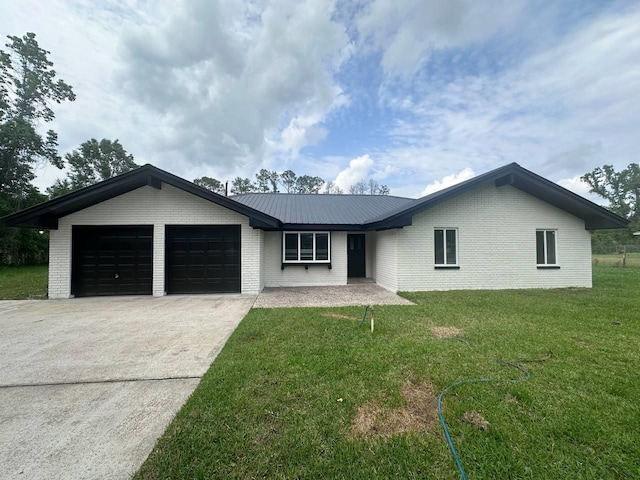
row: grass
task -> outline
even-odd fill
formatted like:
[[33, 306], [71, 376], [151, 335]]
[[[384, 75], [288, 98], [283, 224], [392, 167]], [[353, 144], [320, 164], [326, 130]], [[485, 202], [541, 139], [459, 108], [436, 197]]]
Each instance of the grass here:
[[[592, 255], [592, 261], [594, 266], [601, 266], [622, 267], [623, 255], [624, 254], [620, 253], [618, 254], [596, 254]], [[640, 268], [640, 253], [626, 253], [626, 267], [635, 268]]]
[[[400, 478], [455, 479], [459, 476], [440, 427], [435, 421], [435, 395], [455, 380], [488, 376], [500, 382], [462, 385], [444, 398], [444, 413], [468, 478], [603, 479], [640, 478], [640, 383], [638, 379], [640, 343], [639, 304], [640, 270], [596, 267], [594, 271], [594, 289], [429, 292], [404, 294], [418, 305], [376, 307], [376, 332], [354, 327], [363, 311], [359, 308], [255, 309], [245, 318], [137, 474], [136, 479], [185, 478], [294, 478], [367, 479]], [[364, 408], [391, 418], [391, 412], [407, 411], [409, 400], [402, 394], [409, 382], [431, 397], [423, 416], [430, 420], [422, 431], [358, 435], [352, 425]], [[495, 363], [495, 359], [541, 358], [550, 350], [554, 354], [548, 361], [524, 364], [532, 374], [528, 382], [510, 383], [506, 380], [520, 376], [517, 370]], [[457, 327], [471, 347], [451, 339], [436, 339], [431, 327]], [[490, 424], [485, 431], [465, 419], [478, 414]]]
[[6, 267], [0, 267], [0, 300], [42, 299], [47, 297], [47, 288], [48, 266], [36, 266]]

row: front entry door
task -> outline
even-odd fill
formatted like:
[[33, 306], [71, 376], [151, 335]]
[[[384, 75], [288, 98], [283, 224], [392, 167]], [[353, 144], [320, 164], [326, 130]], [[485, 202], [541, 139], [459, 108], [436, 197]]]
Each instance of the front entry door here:
[[366, 277], [365, 266], [365, 234], [348, 234], [347, 240], [348, 256], [348, 277]]

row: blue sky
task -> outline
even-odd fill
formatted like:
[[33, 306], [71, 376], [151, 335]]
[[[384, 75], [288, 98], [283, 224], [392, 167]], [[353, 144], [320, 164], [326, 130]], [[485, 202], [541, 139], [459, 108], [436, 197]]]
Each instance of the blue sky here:
[[[291, 0], [231, 2], [225, 0], [92, 2], [65, 0], [4, 0], [0, 20], [0, 33], [20, 35], [33, 30], [43, 48], [49, 49], [59, 75], [74, 87], [78, 101], [57, 106], [54, 127], [58, 132], [62, 152], [68, 152], [90, 137], [118, 139], [139, 163], [150, 163], [190, 180], [205, 175], [228, 181], [237, 176], [252, 176], [261, 168], [317, 175], [345, 189], [362, 178], [373, 178], [389, 186], [392, 194], [415, 197], [514, 161], [580, 194], [588, 193], [579, 176], [606, 162], [620, 168], [638, 160], [640, 108], [640, 3], [627, 1], [575, 1], [359, 0], [332, 2]], [[38, 185], [44, 189], [61, 173], [54, 168], [43, 166], [38, 169]]]

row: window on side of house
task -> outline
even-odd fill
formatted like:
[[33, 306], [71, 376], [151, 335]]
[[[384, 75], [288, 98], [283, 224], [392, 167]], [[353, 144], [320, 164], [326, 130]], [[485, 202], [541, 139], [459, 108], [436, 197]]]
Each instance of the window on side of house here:
[[330, 236], [329, 232], [283, 232], [283, 263], [329, 263], [330, 259]]
[[556, 230], [536, 230], [536, 248], [537, 266], [557, 266], [556, 234]]
[[436, 228], [434, 231], [434, 252], [435, 256], [434, 261], [436, 267], [454, 267], [458, 266], [458, 244], [457, 240], [458, 232], [456, 228]]

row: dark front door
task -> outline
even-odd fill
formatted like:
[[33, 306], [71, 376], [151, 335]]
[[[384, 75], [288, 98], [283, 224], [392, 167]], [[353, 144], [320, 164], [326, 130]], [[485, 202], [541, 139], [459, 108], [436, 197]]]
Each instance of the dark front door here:
[[168, 294], [203, 293], [236, 293], [241, 291], [240, 225], [225, 226], [199, 225], [188, 225], [184, 226], [166, 226], [166, 290]]
[[153, 265], [153, 226], [74, 226], [72, 230], [72, 295], [77, 296], [135, 295], [150, 295], [152, 291]]
[[347, 240], [348, 256], [348, 277], [366, 277], [365, 266], [365, 234], [348, 234]]

